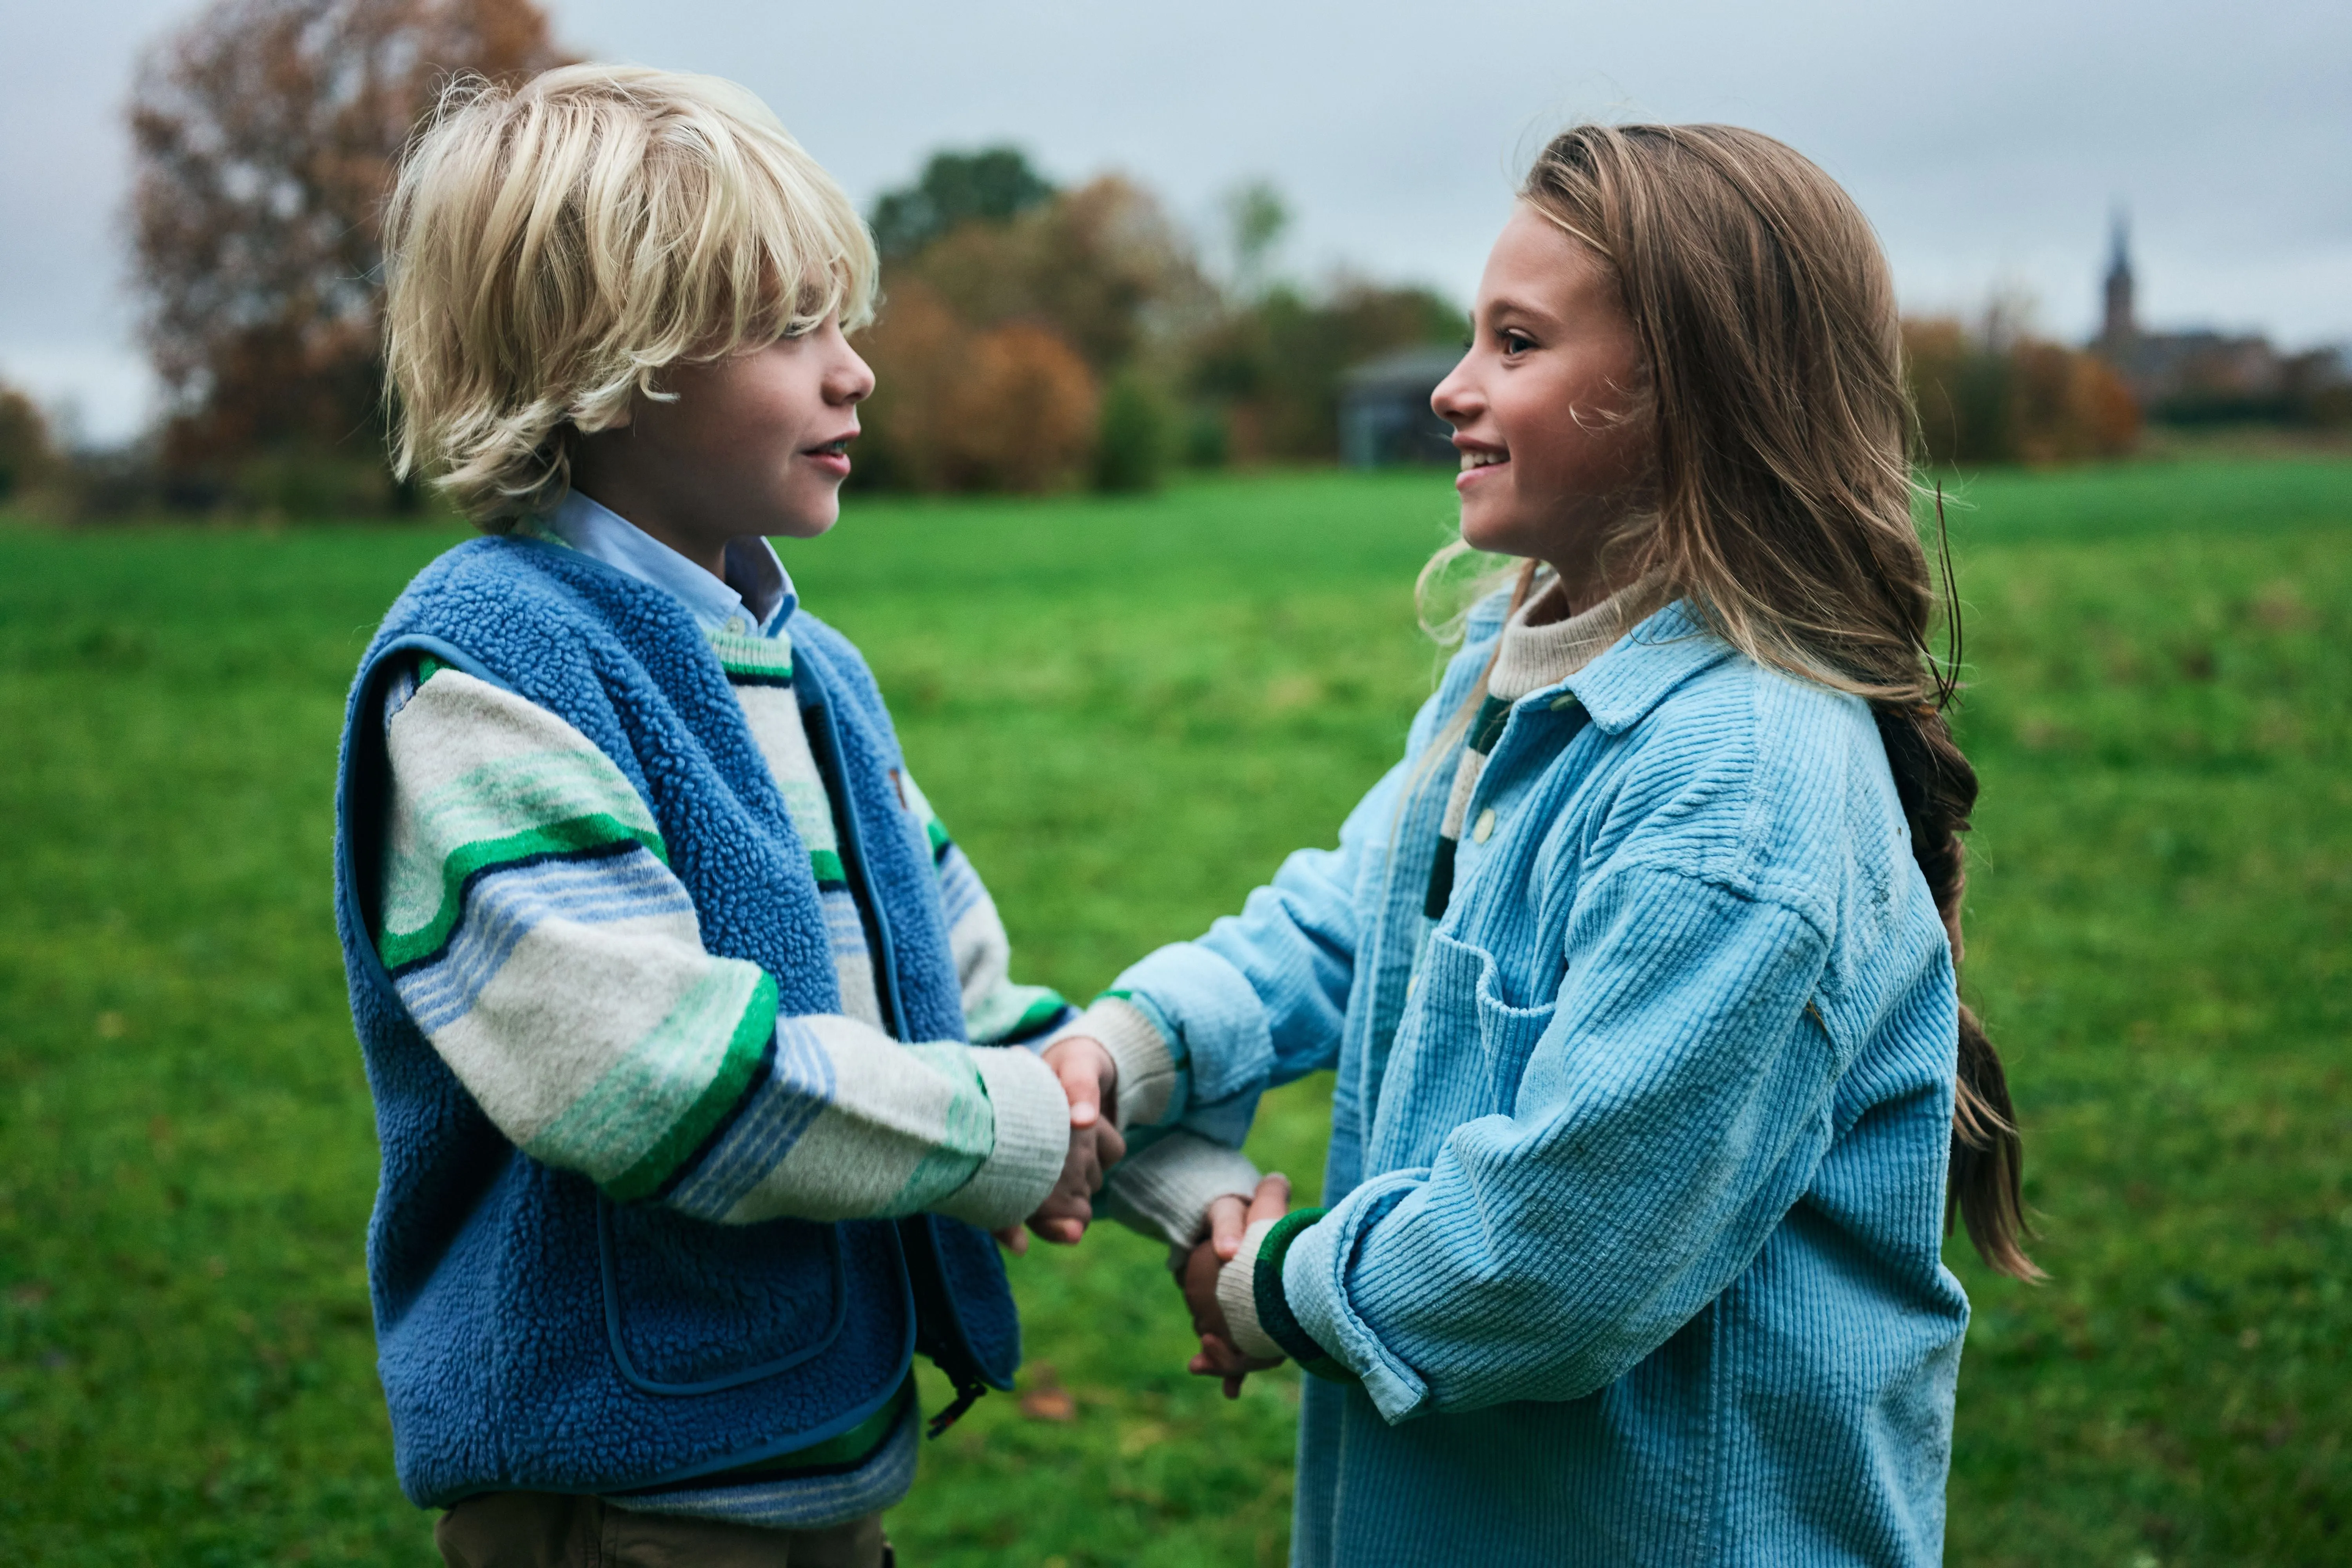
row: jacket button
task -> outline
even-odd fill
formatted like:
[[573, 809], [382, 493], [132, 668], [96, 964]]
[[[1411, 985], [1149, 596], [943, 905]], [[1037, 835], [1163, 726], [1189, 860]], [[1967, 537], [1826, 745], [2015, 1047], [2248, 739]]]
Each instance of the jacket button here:
[[1473, 831], [1474, 841], [1483, 845], [1491, 837], [1496, 823], [1496, 813], [1491, 808], [1484, 809], [1475, 821]]

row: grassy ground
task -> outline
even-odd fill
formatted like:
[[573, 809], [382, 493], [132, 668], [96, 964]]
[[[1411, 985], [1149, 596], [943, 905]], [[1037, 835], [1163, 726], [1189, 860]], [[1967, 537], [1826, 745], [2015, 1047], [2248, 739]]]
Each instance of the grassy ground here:
[[[1977, 480], [1953, 517], [1975, 668], [1965, 735], [1984, 773], [1969, 976], [2018, 1086], [2050, 1287], [1993, 1280], [1955, 1251], [1979, 1307], [1960, 1389], [1949, 1555], [1965, 1563], [2325, 1563], [2352, 1556], [2352, 1199], [2346, 1051], [2352, 973], [2352, 463], [2202, 461]], [[0, 532], [0, 1554], [12, 1563], [429, 1563], [429, 1524], [393, 1486], [359, 1253], [375, 1155], [328, 912], [329, 780], [343, 684], [375, 615], [450, 535], [381, 531]], [[1136, 503], [856, 505], [840, 533], [787, 555], [807, 597], [872, 656], [928, 791], [995, 887], [1028, 973], [1087, 994], [1129, 957], [1225, 911], [1293, 846], [1328, 841], [1346, 806], [1393, 756], [1433, 666], [1411, 627], [1410, 581], [1448, 512], [1442, 480], [1320, 476], [1219, 482]], [[1296, 1384], [1278, 1374], [1229, 1406], [1181, 1371], [1187, 1339], [1151, 1247], [1100, 1231], [1083, 1248], [1016, 1263], [1032, 1358], [1024, 1386], [1072, 1398], [992, 1399], [938, 1446], [892, 1530], [918, 1564], [1279, 1563], [1285, 1545]], [[1275, 1097], [1254, 1151], [1315, 1186], [1324, 1085], [1309, 1081]]]

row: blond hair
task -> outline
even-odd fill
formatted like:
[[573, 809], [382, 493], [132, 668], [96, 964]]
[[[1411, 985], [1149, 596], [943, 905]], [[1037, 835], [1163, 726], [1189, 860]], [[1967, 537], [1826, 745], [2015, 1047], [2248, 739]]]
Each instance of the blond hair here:
[[393, 462], [401, 478], [423, 468], [464, 514], [494, 531], [551, 508], [564, 496], [575, 439], [621, 422], [635, 397], [664, 398], [657, 375], [672, 363], [707, 361], [815, 328], [836, 312], [853, 329], [871, 316], [878, 265], [871, 237], [845, 194], [754, 95], [728, 80], [633, 67], [583, 65], [555, 68], [511, 89], [475, 77], [454, 82], [404, 157], [386, 216], [388, 393], [395, 402]]

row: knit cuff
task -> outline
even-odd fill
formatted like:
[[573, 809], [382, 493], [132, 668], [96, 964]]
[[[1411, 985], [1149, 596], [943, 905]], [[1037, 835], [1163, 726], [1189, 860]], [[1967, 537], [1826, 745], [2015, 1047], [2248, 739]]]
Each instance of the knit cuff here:
[[961, 1188], [934, 1205], [935, 1212], [993, 1231], [1017, 1224], [1037, 1211], [1053, 1190], [1067, 1161], [1071, 1133], [1069, 1105], [1057, 1077], [1036, 1055], [1015, 1047], [972, 1047], [969, 1052], [994, 1114], [994, 1142], [977, 1171]]
[[1054, 1041], [1071, 1037], [1089, 1037], [1100, 1042], [1115, 1064], [1118, 1123], [1120, 1129], [1156, 1126], [1169, 1118], [1181, 1074], [1177, 1060], [1162, 1033], [1143, 1008], [1123, 995], [1110, 994], [1098, 998], [1084, 1013], [1055, 1032]]
[[[1360, 1382], [1355, 1373], [1330, 1354], [1305, 1331], [1288, 1304], [1284, 1284], [1284, 1267], [1293, 1242], [1328, 1213], [1322, 1207], [1297, 1208], [1270, 1223], [1253, 1253], [1246, 1244], [1234, 1261], [1250, 1258], [1251, 1306], [1255, 1331], [1311, 1374], [1336, 1382]], [[1224, 1279], [1223, 1272], [1219, 1280], [1222, 1305]]]
[[1198, 1242], [1206, 1229], [1208, 1207], [1218, 1198], [1231, 1194], [1246, 1202], [1255, 1193], [1260, 1175], [1253, 1163], [1240, 1152], [1184, 1131], [1176, 1130], [1119, 1162], [1109, 1173], [1099, 1206], [1104, 1214], [1139, 1232], [1188, 1250]]
[[1248, 1226], [1235, 1256], [1220, 1268], [1216, 1293], [1232, 1344], [1245, 1355], [1262, 1359], [1283, 1359], [1290, 1356], [1287, 1349], [1266, 1333], [1261, 1322], [1257, 1302], [1256, 1271], [1261, 1266], [1261, 1251], [1265, 1237], [1283, 1222], [1279, 1219], [1262, 1219]]

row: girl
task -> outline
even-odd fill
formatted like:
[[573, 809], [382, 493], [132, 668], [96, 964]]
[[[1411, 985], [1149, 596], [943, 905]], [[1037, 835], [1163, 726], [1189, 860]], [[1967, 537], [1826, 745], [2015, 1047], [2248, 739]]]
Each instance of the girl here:
[[1234, 1201], [1188, 1267], [1206, 1371], [1231, 1373], [1287, 1353], [1307, 1368], [1293, 1558], [1296, 1563], [1938, 1563], [1956, 1372], [1969, 1308], [1939, 1250], [1955, 1206], [1992, 1265], [2022, 1277], [2018, 1146], [1997, 1057], [1956, 994], [1964, 831], [1977, 786], [1940, 714], [1952, 686], [1926, 647], [1935, 593], [1913, 521], [1896, 313], [1885, 263], [1860, 211], [1820, 169], [1771, 138], [1722, 126], [1574, 129], [1544, 151], [1485, 269], [1469, 353], [1432, 399], [1457, 433], [1464, 547], [1525, 558], [1510, 591], [1484, 600], [1401, 763], [1348, 818], [1337, 851], [1304, 850], [1206, 937], [1147, 957], [1070, 1032], [1105, 1045], [1126, 1082], [1150, 1083], [1153, 1119], [1237, 1139], [1262, 1089], [1320, 1068], [1338, 1068], [1324, 1208], [1286, 1215], [1272, 1177], [1235, 1251]]

